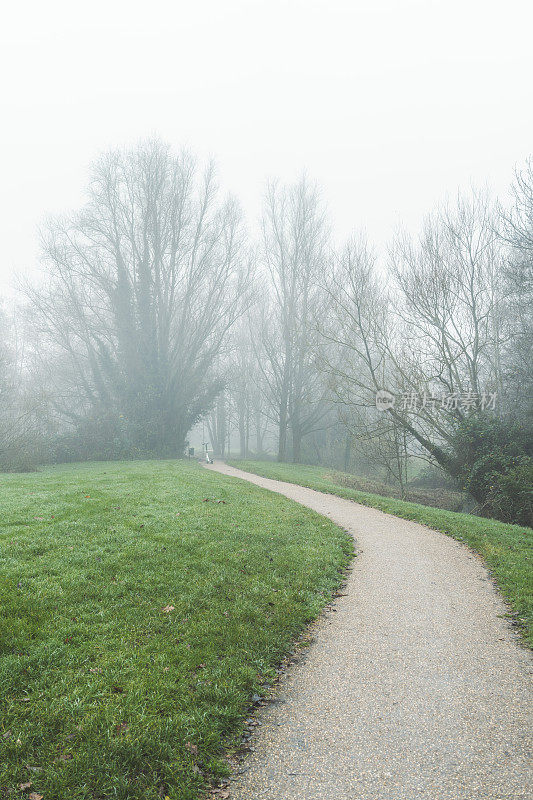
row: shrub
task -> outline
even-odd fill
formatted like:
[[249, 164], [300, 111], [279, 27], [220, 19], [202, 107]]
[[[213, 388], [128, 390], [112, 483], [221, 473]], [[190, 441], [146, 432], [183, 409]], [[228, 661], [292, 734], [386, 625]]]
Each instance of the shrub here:
[[533, 525], [533, 460], [527, 457], [520, 460], [505, 473], [493, 473], [493, 481], [489, 489], [487, 500], [487, 507], [492, 515], [502, 520], [529, 526]]
[[478, 502], [480, 514], [494, 517], [503, 521], [529, 525], [533, 523], [532, 497], [533, 477], [533, 427], [530, 419], [520, 420], [483, 416], [472, 417], [461, 424], [454, 439], [455, 460], [462, 485]]
[[410, 487], [417, 487], [421, 488], [458, 490], [458, 482], [441, 468], [437, 465], [428, 465], [415, 476], [409, 483]]
[[10, 472], [15, 473], [32, 472], [36, 471], [36, 462], [35, 455], [29, 448], [18, 446], [3, 447], [0, 453], [0, 472]]

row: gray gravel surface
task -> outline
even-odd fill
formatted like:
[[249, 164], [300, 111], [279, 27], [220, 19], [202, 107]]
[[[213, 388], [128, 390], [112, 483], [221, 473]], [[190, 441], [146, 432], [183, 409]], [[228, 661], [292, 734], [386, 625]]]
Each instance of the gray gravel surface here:
[[314, 627], [314, 641], [305, 655], [282, 679], [275, 702], [260, 711], [261, 726], [253, 741], [255, 748], [231, 783], [231, 798], [244, 800], [532, 800], [531, 745], [531, 656], [503, 616], [507, 609], [494, 588], [480, 559], [464, 546], [443, 534], [356, 503], [295, 485], [262, 478], [217, 462], [212, 468], [282, 494], [325, 515], [354, 535], [358, 552], [344, 592], [332, 605], [336, 612], [325, 613]]

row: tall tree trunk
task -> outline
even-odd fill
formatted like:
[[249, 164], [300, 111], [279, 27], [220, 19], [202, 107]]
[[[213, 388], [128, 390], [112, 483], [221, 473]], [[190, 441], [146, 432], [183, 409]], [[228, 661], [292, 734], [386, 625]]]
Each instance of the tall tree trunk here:
[[256, 440], [256, 452], [259, 456], [263, 451], [263, 433], [261, 423], [261, 411], [259, 403], [256, 408], [255, 418]]
[[295, 432], [293, 430], [293, 436], [296, 438], [293, 438], [293, 463], [301, 463], [301, 443], [302, 439], [299, 432], [295, 435]]
[[293, 463], [300, 463], [301, 459], [301, 448], [302, 438], [301, 429], [299, 421], [298, 412], [292, 415], [291, 429], [292, 433], [292, 459]]
[[244, 419], [240, 416], [239, 423], [239, 431], [240, 453], [240, 458], [246, 458], [247, 454], [246, 449], [246, 434], [245, 430]]
[[282, 462], [286, 461], [287, 447], [288, 412], [288, 406], [289, 384], [287, 367], [286, 367], [280, 395], [279, 412], [279, 428], [278, 451], [278, 462]]
[[246, 407], [247, 405], [245, 396], [242, 396], [239, 403], [238, 410], [238, 427], [239, 433], [240, 455], [241, 458], [246, 458], [247, 456], [246, 415]]
[[348, 432], [345, 439], [344, 456], [344, 471], [349, 472], [351, 457], [351, 451], [352, 441], [351, 436]]
[[283, 462], [286, 460], [287, 438], [287, 405], [286, 396], [282, 396], [280, 404], [279, 423], [278, 452], [278, 456], [277, 458], [278, 462]]
[[225, 458], [226, 442], [226, 414], [225, 399], [223, 394], [221, 394], [217, 402], [217, 434], [218, 454], [221, 459]]

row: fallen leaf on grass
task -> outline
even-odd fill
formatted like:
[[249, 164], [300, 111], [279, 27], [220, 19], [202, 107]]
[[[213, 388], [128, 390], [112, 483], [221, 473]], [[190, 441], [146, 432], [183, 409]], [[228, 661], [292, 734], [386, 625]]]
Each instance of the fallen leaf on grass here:
[[28, 789], [32, 786], [32, 782], [30, 781], [28, 782], [19, 784], [19, 788], [21, 791], [25, 791]]
[[97, 668], [89, 668], [89, 672], [94, 674], [103, 672], [102, 671], [101, 668], [95, 667]]
[[172, 605], [167, 605], [161, 610], [165, 613], [169, 613], [176, 609], [175, 608], [173, 605]]
[[44, 796], [35, 792], [31, 792], [28, 797], [29, 797], [29, 800], [43, 800], [43, 798]]
[[129, 729], [129, 725], [124, 722], [117, 725], [116, 728], [117, 733], [122, 734], [123, 734], [127, 733]]
[[185, 747], [190, 753], [196, 756], [198, 753], [198, 747], [190, 742], [186, 742]]

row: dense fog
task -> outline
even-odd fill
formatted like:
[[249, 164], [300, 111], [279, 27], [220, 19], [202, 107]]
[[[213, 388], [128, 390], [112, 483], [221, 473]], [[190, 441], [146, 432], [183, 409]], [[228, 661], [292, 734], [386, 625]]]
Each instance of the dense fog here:
[[134, 147], [106, 152], [93, 164], [85, 204], [68, 215], [48, 220], [41, 229], [40, 273], [20, 285], [16, 301], [2, 304], [0, 458], [3, 470], [32, 469], [43, 463], [103, 459], [178, 458], [206, 447], [215, 458], [232, 454], [324, 465], [375, 478], [397, 488], [403, 497], [413, 479], [466, 492], [480, 512], [524, 522], [530, 518], [532, 342], [533, 163], [529, 161], [517, 169], [510, 204], [476, 188], [429, 211], [417, 235], [392, 230], [389, 245], [379, 251], [356, 227], [347, 242], [339, 243], [319, 185], [307, 174], [289, 186], [275, 180], [262, 187], [262, 211], [259, 228], [243, 215], [238, 198], [225, 196], [218, 188], [215, 165], [202, 163], [188, 151], [176, 152], [164, 142], [153, 138]]

